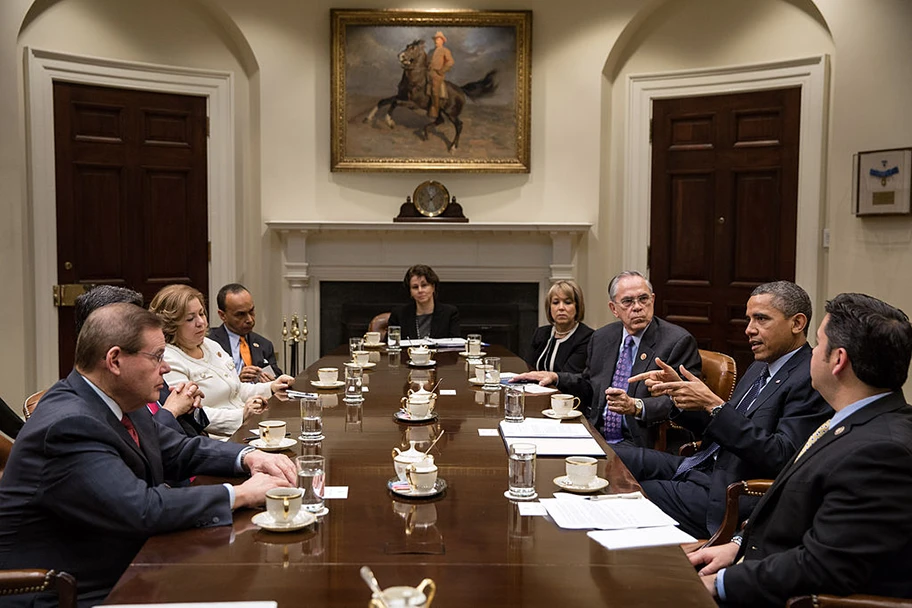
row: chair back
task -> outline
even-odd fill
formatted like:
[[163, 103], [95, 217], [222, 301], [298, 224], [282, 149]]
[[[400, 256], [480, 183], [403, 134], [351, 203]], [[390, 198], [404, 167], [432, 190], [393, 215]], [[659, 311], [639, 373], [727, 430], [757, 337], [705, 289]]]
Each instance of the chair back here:
[[385, 341], [387, 330], [389, 324], [390, 312], [386, 312], [377, 315], [371, 320], [368, 329], [371, 332], [381, 332], [381, 341]]
[[25, 401], [23, 407], [23, 414], [26, 420], [30, 417], [41, 398], [47, 390], [43, 390], [35, 393], [29, 396]]
[[737, 377], [736, 361], [730, 356], [719, 352], [700, 349], [699, 353], [702, 360], [702, 374], [704, 383], [717, 395], [726, 402], [731, 398]]
[[75, 578], [68, 573], [51, 570], [30, 569], [28, 570], [0, 570], [0, 597], [11, 595], [25, 594], [54, 591], [58, 594], [58, 605], [62, 608], [77, 608], [76, 600], [77, 590]]

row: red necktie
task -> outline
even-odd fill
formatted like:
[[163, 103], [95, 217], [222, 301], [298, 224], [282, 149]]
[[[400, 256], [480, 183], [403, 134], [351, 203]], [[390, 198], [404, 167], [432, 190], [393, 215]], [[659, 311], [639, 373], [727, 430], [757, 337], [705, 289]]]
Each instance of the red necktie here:
[[161, 409], [161, 406], [156, 402], [148, 402], [147, 406], [151, 413], [154, 415]]
[[121, 421], [124, 426], [137, 446], [140, 447], [140, 443], [138, 434], [132, 422], [125, 413], [121, 420]]

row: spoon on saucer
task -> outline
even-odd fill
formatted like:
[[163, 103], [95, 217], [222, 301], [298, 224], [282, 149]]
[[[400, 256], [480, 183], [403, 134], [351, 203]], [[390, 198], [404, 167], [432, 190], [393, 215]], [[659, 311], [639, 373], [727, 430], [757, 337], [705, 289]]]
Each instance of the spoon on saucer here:
[[383, 596], [382, 591], [376, 578], [369, 566], [363, 566], [360, 570], [361, 576], [375, 595], [382, 604], [384, 606], [388, 607]]
[[441, 430], [439, 434], [432, 442], [425, 452], [426, 457], [437, 442], [443, 435], [445, 431]]

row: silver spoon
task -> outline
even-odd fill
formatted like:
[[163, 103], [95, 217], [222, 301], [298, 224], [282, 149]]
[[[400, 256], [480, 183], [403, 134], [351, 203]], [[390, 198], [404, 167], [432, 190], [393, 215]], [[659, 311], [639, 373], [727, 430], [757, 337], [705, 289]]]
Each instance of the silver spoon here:
[[376, 578], [369, 566], [363, 566], [360, 570], [361, 576], [378, 599], [384, 606], [388, 606], [383, 596], [382, 591]]
[[428, 448], [426, 449], [425, 454], [427, 456], [431, 450], [438, 441], [443, 435], [445, 431], [443, 430], [442, 429], [438, 436], [434, 439]]

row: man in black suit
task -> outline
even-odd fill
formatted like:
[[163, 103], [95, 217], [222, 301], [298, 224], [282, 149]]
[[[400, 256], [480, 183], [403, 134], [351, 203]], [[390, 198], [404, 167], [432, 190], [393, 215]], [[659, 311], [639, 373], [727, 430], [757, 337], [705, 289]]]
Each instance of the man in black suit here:
[[[689, 370], [681, 370], [683, 381], [666, 362], [658, 361], [661, 369], [634, 376], [630, 381], [645, 382], [654, 393], [670, 395], [676, 406], [671, 419], [703, 436], [702, 449], [688, 459], [667, 453], [619, 446], [615, 451], [641, 485], [649, 498], [665, 512], [677, 520], [684, 531], [699, 538], [708, 538], [720, 525], [724, 514], [726, 487], [732, 483], [743, 479], [775, 477], [818, 425], [830, 416], [831, 412], [809, 381], [811, 349], [807, 342], [807, 329], [812, 313], [810, 298], [802, 288], [791, 282], [779, 281], [760, 285], [754, 290], [747, 304], [747, 335], [755, 360], [745, 373], [730, 400], [726, 402], [715, 394]], [[744, 499], [741, 503], [741, 516], [746, 517], [756, 500]]]
[[254, 301], [249, 291], [242, 285], [235, 283], [222, 286], [217, 295], [218, 315], [223, 322], [221, 326], [210, 330], [209, 337], [220, 345], [233, 359], [239, 376], [242, 382], [270, 382], [283, 373], [277, 362], [272, 342], [253, 331], [256, 322]]
[[[261, 505], [269, 488], [293, 485], [297, 476], [293, 462], [285, 456], [268, 454], [237, 444], [225, 443], [199, 436], [191, 438], [155, 422], [145, 404], [156, 399], [169, 366], [163, 360], [165, 341], [159, 317], [132, 304], [114, 303], [100, 308], [90, 315], [77, 338], [75, 370], [48, 390], [17, 438], [0, 482], [0, 569], [41, 568], [69, 571], [77, 580], [80, 606], [91, 606], [101, 602], [149, 536], [188, 528], [231, 525], [234, 508]], [[211, 485], [172, 489], [163, 482], [166, 478], [182, 479], [199, 474], [229, 476], [250, 472], [252, 476], [239, 485]], [[4, 598], [3, 606], [55, 605], [54, 599], [44, 595]]]
[[856, 593], [912, 598], [908, 567], [912, 560], [912, 517], [908, 516], [912, 498], [912, 412], [902, 392], [912, 358], [912, 328], [905, 313], [877, 299], [861, 294], [841, 294], [826, 304], [827, 314], [819, 328], [810, 368], [813, 385], [836, 412], [830, 420], [815, 431], [759, 502], [742, 534], [728, 544], [690, 553], [691, 563], [702, 567], [701, 574], [708, 590], [729, 605], [782, 606], [790, 596], [826, 593], [840, 595]]
[[640, 272], [626, 271], [615, 276], [608, 285], [609, 307], [619, 321], [601, 328], [593, 333], [589, 342], [587, 366], [583, 373], [536, 371], [520, 375], [514, 380], [534, 380], [545, 386], [556, 385], [559, 390], [579, 396], [583, 404], [582, 411], [611, 444], [622, 443], [639, 446], [653, 446], [655, 439], [651, 427], [667, 418], [672, 408], [670, 397], [663, 395], [653, 396], [644, 382], [627, 383], [630, 376], [656, 368], [656, 358], [667, 359], [699, 375], [702, 367], [695, 339], [684, 329], [654, 316], [654, 294], [651, 284]]

